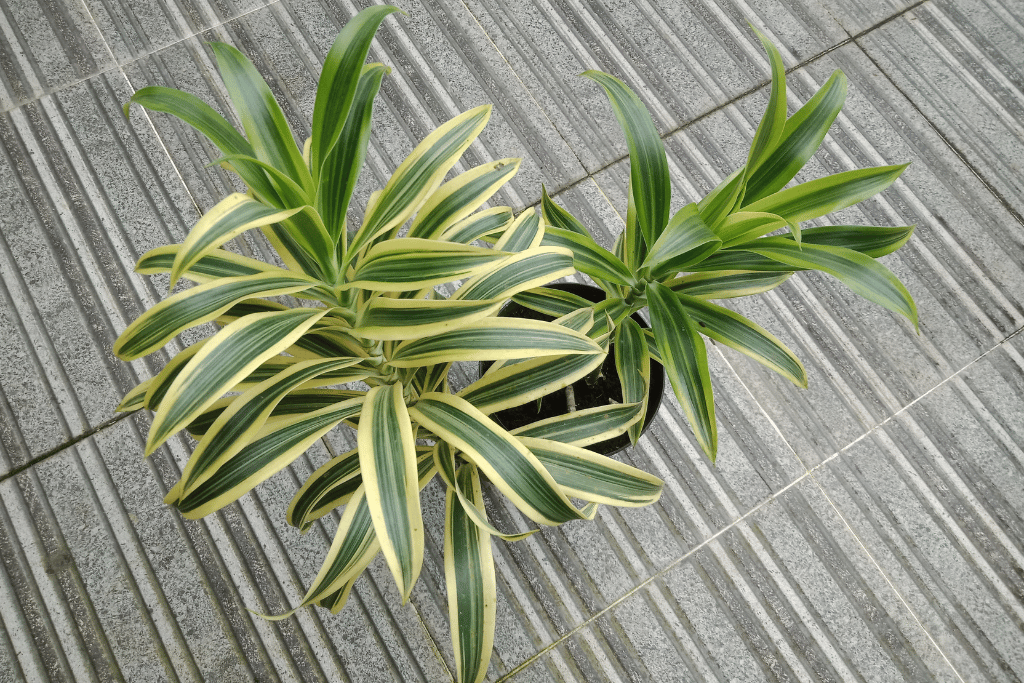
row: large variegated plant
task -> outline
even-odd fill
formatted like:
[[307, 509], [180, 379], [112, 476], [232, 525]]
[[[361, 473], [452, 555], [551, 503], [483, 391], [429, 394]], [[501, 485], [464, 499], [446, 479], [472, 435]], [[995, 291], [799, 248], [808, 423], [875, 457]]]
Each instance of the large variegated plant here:
[[[626, 226], [611, 252], [599, 246], [579, 221], [543, 193], [542, 208], [548, 226], [542, 244], [572, 249], [576, 268], [590, 276], [608, 295], [598, 310], [613, 320], [615, 358], [625, 402], [646, 402], [651, 357], [664, 365], [676, 396], [703, 451], [714, 461], [717, 448], [717, 432], [711, 383], [702, 335], [751, 357], [803, 388], [807, 383], [806, 371], [795, 355], [770, 333], [737, 313], [710, 301], [758, 294], [773, 289], [797, 271], [819, 270], [835, 277], [858, 294], [917, 323], [917, 310], [906, 288], [876, 259], [897, 250], [910, 238], [914, 227], [832, 226], [800, 230], [800, 223], [853, 205], [889, 187], [906, 166], [888, 166], [843, 172], [784, 189], [818, 148], [845, 101], [847, 79], [838, 69], [821, 89], [792, 116], [787, 118], [785, 72], [780, 54], [767, 38], [758, 33], [771, 62], [772, 80], [768, 107], [756, 130], [746, 162], [699, 202], [688, 204], [670, 217], [671, 184], [665, 150], [648, 111], [632, 91], [614, 76], [594, 71], [584, 73], [604, 88], [626, 137], [631, 164]], [[516, 302], [558, 317], [590, 303], [560, 290], [539, 289], [516, 295]], [[653, 329], [643, 331], [628, 315], [647, 307]], [[642, 426], [636, 422], [628, 431], [634, 443]]]
[[[636, 403], [567, 415], [510, 435], [487, 416], [498, 410], [533, 400], [591, 372], [604, 359], [609, 325], [588, 309], [550, 323], [492, 317], [507, 298], [574, 272], [570, 250], [544, 245], [545, 221], [530, 209], [515, 218], [507, 207], [480, 208], [518, 170], [515, 158], [485, 164], [443, 181], [488, 120], [490, 107], [481, 106], [448, 121], [424, 139], [369, 201], [360, 226], [347, 225], [348, 206], [365, 156], [374, 99], [387, 67], [363, 63], [378, 24], [396, 8], [385, 6], [362, 11], [345, 27], [327, 56], [315, 101], [311, 136], [301, 151], [268, 87], [249, 60], [229, 45], [213, 44], [218, 66], [246, 135], [196, 97], [169, 88], [143, 88], [128, 102], [177, 116], [204, 134], [224, 153], [219, 161], [245, 181], [249, 193], [229, 195], [201, 218], [181, 244], [157, 248], [140, 258], [139, 273], [168, 274], [171, 287], [182, 278], [196, 283], [154, 306], [128, 327], [115, 343], [115, 352], [126, 361], [157, 351], [184, 329], [213, 321], [220, 331], [180, 352], [155, 376], [129, 392], [118, 410], [145, 408], [155, 412], [146, 446], [147, 455], [184, 427], [199, 441], [179, 480], [166, 496], [188, 519], [217, 512], [283, 468], [334, 427], [344, 422], [357, 430], [357, 448], [332, 459], [308, 478], [291, 503], [287, 521], [304, 530], [339, 506], [345, 507], [324, 566], [300, 604], [340, 609], [359, 574], [380, 551], [406, 600], [421, 569], [425, 540], [418, 493], [437, 472], [448, 487], [444, 556], [453, 635], [460, 680], [479, 681], [486, 671], [493, 635], [496, 599], [490, 535], [514, 540], [532, 532], [501, 534], [488, 522], [481, 498], [481, 473], [537, 524], [550, 525], [593, 516], [597, 504], [642, 505], [658, 499], [660, 480], [585, 449], [586, 445], [625, 431], [642, 414]], [[453, 360], [519, 360], [453, 394], [446, 381]], [[283, 266], [247, 258], [222, 248], [232, 238], [253, 228], [262, 230]], [[471, 244], [483, 236], [495, 241], [494, 248]], [[581, 510], [569, 498], [588, 501]]]

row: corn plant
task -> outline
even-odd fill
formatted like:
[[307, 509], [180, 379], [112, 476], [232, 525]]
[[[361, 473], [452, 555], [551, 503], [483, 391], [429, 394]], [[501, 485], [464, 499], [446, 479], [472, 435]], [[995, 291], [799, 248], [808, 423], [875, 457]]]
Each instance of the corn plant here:
[[[575, 267], [592, 278], [608, 295], [598, 309], [602, 320], [609, 315], [614, 326], [614, 351], [624, 402], [646, 402], [651, 358], [663, 364], [675, 394], [702, 450], [713, 462], [717, 449], [717, 431], [712, 391], [703, 336], [743, 353], [806, 389], [807, 375], [799, 359], [772, 334], [735, 312], [709, 301], [769, 292], [798, 271], [819, 270], [836, 278], [857, 294], [917, 323], [917, 312], [911, 296], [895, 276], [875, 259], [897, 250], [910, 238], [914, 227], [836, 226], [801, 229], [800, 223], [853, 205], [889, 187], [907, 166], [887, 166], [843, 172], [785, 188], [820, 145], [844, 103], [847, 85], [844, 74], [838, 70], [804, 106], [787, 119], [785, 72], [779, 51], [758, 31], [771, 63], [772, 81], [767, 109], [757, 128], [745, 163], [700, 201], [686, 205], [670, 217], [671, 185], [666, 154], [649, 112], [630, 89], [610, 74], [594, 71], [583, 73], [603, 88], [624, 131], [629, 151], [630, 176], [625, 227], [611, 251], [599, 246], [583, 225], [543, 191], [542, 210], [548, 226], [542, 244], [571, 249]], [[521, 304], [556, 317], [591, 304], [570, 294], [542, 288], [513, 297]], [[653, 329], [643, 331], [628, 315], [647, 307]], [[628, 430], [634, 444], [642, 425], [635, 423]]]
[[[201, 217], [182, 243], [154, 249], [141, 257], [137, 272], [193, 282], [145, 312], [120, 335], [113, 350], [126, 361], [157, 351], [184, 329], [214, 321], [217, 333], [182, 350], [156, 375], [128, 393], [118, 410], [150, 409], [154, 414], [145, 449], [147, 455], [184, 428], [198, 443], [166, 500], [190, 520], [218, 511], [284, 468], [333, 428], [343, 423], [356, 431], [357, 448], [331, 459], [304, 482], [287, 511], [288, 522], [304, 531], [337, 507], [345, 506], [322, 569], [300, 603], [340, 610], [360, 573], [381, 552], [405, 601], [421, 570], [425, 537], [418, 493], [436, 473], [447, 487], [444, 563], [459, 680], [479, 681], [486, 671], [494, 630], [496, 595], [490, 536], [516, 540], [533, 532], [502, 533], [488, 522], [481, 495], [481, 474], [540, 526], [593, 517], [597, 504], [644, 505], [659, 498], [661, 480], [585, 449], [591, 443], [622, 433], [642, 415], [638, 403], [564, 416], [510, 434], [487, 416], [498, 410], [531, 401], [587, 374], [602, 362], [609, 341], [591, 310], [548, 323], [493, 317], [509, 297], [573, 273], [571, 251], [543, 244], [546, 223], [530, 208], [516, 216], [508, 207], [481, 208], [518, 169], [517, 158], [484, 164], [444, 180], [489, 119], [490, 106], [477, 107], [441, 125], [418, 144], [381, 189], [371, 195], [359, 226], [348, 225], [349, 206], [369, 141], [373, 102], [388, 67], [364, 63], [379, 23], [396, 8], [384, 6], [364, 10], [347, 24], [328, 53], [316, 94], [310, 139], [300, 148], [268, 86], [248, 59], [227, 44], [211, 46], [245, 135], [200, 99], [176, 90], [151, 86], [136, 93], [128, 103], [176, 116], [205, 135], [224, 155], [216, 162], [238, 175], [249, 191], [230, 195]], [[454, 360], [519, 360], [453, 394], [446, 378]], [[281, 263], [246, 258], [224, 248], [233, 237], [260, 229]], [[496, 242], [493, 247], [477, 243], [484, 236]]]

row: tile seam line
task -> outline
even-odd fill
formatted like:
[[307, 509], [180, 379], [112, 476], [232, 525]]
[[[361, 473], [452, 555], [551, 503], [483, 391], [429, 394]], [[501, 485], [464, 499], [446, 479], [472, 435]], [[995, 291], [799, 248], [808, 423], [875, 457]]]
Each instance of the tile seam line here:
[[1024, 227], [1024, 218], [992, 184], [986, 177], [965, 155], [951, 139], [939, 129], [936, 123], [923, 111], [909, 94], [895, 82], [893, 78], [875, 59], [859, 40], [864, 34], [860, 34], [850, 40], [856, 45], [872, 64], [913, 108], [916, 113], [920, 115], [930, 128], [1002, 206], [1020, 225]]
[[[806, 479], [810, 479], [821, 490], [820, 485], [814, 475], [855, 445], [895, 419], [914, 405], [970, 368], [1007, 342], [1024, 332], [1024, 327], [1016, 330], [975, 359], [863, 434], [816, 465], [808, 469], [798, 477], [754, 506], [729, 524], [698, 544], [593, 615], [498, 679], [496, 683], [506, 682], [538, 660], [541, 656], [554, 649], [657, 579], [665, 575], [680, 564]], [[903, 604], [907, 604], [903, 596], [896, 590], [888, 576], [883, 572], [873, 556], [865, 550], [867, 556]], [[961, 682], [965, 681], [952, 665], [926, 629], [922, 629]], [[844, 523], [849, 528], [845, 519], [826, 494], [825, 497]], [[850, 529], [851, 533], [858, 544], [864, 547], [860, 538]], [[909, 610], [916, 622], [922, 624], [914, 612]]]
[[113, 417], [51, 449], [37, 456], [31, 458], [25, 462], [0, 475], [0, 483], [18, 475], [40, 463], [116, 424], [139, 411]]
[[[816, 54], [801, 61], [785, 70], [787, 76], [812, 64], [833, 52], [851, 44], [860, 46], [857, 40], [897, 19], [932, 0], [918, 0], [914, 4], [892, 15]], [[736, 95], [659, 136], [663, 142], [679, 133], [689, 129], [693, 126], [764, 88], [771, 82], [766, 80]], [[617, 157], [590, 172], [584, 177], [558, 188], [550, 193], [552, 197], [578, 186], [624, 160], [628, 159], [630, 155], [626, 154]], [[513, 68], [517, 80], [522, 81]], [[502, 60], [506, 59], [502, 53]]]

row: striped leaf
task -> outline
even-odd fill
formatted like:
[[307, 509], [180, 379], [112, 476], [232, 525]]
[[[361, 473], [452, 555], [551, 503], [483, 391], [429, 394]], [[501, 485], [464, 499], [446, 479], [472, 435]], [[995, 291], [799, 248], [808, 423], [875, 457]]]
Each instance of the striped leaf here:
[[768, 104], [756, 131], [748, 156], [746, 167], [748, 175], [758, 169], [776, 148], [783, 136], [787, 117], [787, 110], [785, 68], [779, 51], [765, 35], [752, 27], [767, 53], [771, 69], [771, 87]]
[[410, 227], [408, 236], [435, 239], [454, 224], [468, 216], [494, 195], [497, 190], [514, 176], [521, 163], [520, 159], [509, 158], [476, 167], [457, 176], [434, 191], [419, 210]]
[[183, 291], [168, 298], [151, 308], [127, 327], [116, 340], [113, 349], [115, 354], [124, 360], [133, 360], [159, 349], [177, 334], [185, 329], [213, 320], [240, 301], [253, 297], [267, 297], [298, 292], [311, 286], [311, 281], [300, 276], [271, 273], [261, 273], [256, 275], [218, 280]]
[[389, 5], [381, 5], [362, 10], [345, 25], [336, 38], [326, 57], [318, 84], [313, 113], [309, 159], [314, 176], [318, 178], [322, 166], [341, 136], [356, 98], [361, 71], [369, 50], [370, 44], [380, 24], [390, 13], [401, 10]]
[[415, 441], [401, 383], [371, 388], [363, 403], [358, 434], [359, 463], [375, 533], [405, 603], [408, 599], [421, 568], [424, 550], [423, 527], [418, 494]]
[[[538, 529], [529, 530], [525, 532], [503, 533], [493, 526], [488, 520], [485, 512], [473, 505], [472, 499], [464, 487], [464, 483], [460, 482], [456, 469], [455, 451], [449, 444], [440, 440], [434, 447], [432, 453], [439, 474], [449, 490], [454, 492], [461, 503], [464, 511], [479, 528], [483, 532], [490, 536], [494, 536], [509, 542], [521, 540], [535, 533]], [[473, 466], [467, 463], [469, 467]]]
[[637, 221], [635, 196], [632, 189], [632, 180], [630, 180], [627, 196], [627, 211], [624, 231], [620, 235], [616, 243], [615, 254], [632, 270], [638, 270], [647, 255], [648, 246], [643, 235], [640, 230]]
[[707, 227], [717, 234], [723, 221], [734, 209], [740, 200], [743, 192], [746, 166], [734, 172], [726, 178], [698, 203], [698, 208], [702, 219]]
[[679, 299], [687, 313], [700, 327], [700, 332], [709, 337], [744, 354], [778, 373], [800, 387], [807, 388], [806, 371], [797, 357], [781, 341], [753, 322], [730, 310], [686, 295], [679, 295]]
[[743, 202], [749, 205], [782, 189], [797, 173], [817, 150], [844, 103], [847, 91], [847, 80], [843, 73], [837, 70], [817, 93], [786, 122], [781, 138], [774, 149], [748, 177]]
[[765, 238], [744, 246], [744, 249], [789, 266], [819, 270], [837, 278], [857, 294], [892, 311], [907, 317], [917, 327], [917, 310], [912, 298], [904, 286], [889, 270], [869, 256], [845, 248], [815, 244], [797, 245], [791, 240], [783, 238]]
[[256, 158], [276, 168], [309, 191], [313, 189], [311, 177], [282, 111], [268, 86], [254, 66], [243, 54], [233, 47], [224, 43], [212, 42], [211, 46], [217, 59], [218, 68], [251, 145]]
[[827, 226], [802, 230], [802, 241], [806, 244], [815, 244], [850, 249], [874, 258], [878, 258], [894, 252], [903, 246], [910, 238], [914, 231], [914, 226], [887, 227], [873, 226], [845, 226]]
[[457, 394], [483, 412], [488, 414], [529, 402], [561, 389], [582, 378], [603, 364], [605, 358], [601, 355], [580, 355], [535, 358], [488, 373], [462, 390]]
[[289, 524], [298, 527], [303, 534], [311, 527], [312, 523], [336, 507], [348, 503], [362, 484], [360, 472], [358, 449], [353, 449], [332, 459], [315, 471], [306, 481], [292, 499], [287, 512], [286, 519]]
[[776, 214], [793, 223], [798, 223], [849, 207], [880, 192], [888, 187], [902, 174], [908, 165], [900, 165], [854, 170], [835, 174], [811, 181], [778, 192], [743, 207], [749, 212], [760, 212]]
[[426, 137], [400, 165], [367, 212], [362, 226], [353, 238], [346, 257], [347, 262], [351, 262], [357, 253], [379, 236], [401, 226], [413, 215], [440, 184], [445, 175], [457, 161], [487, 123], [491, 109], [489, 105], [484, 105], [459, 115], [438, 128]]
[[203, 216], [190, 231], [177, 253], [170, 274], [170, 288], [174, 285], [182, 275], [204, 256], [221, 245], [248, 230], [280, 222], [296, 213], [299, 209], [276, 210], [239, 193], [233, 193], [221, 201]]
[[475, 276], [463, 284], [455, 293], [452, 300], [471, 300], [504, 299], [574, 273], [572, 253], [567, 250], [555, 247], [536, 247], [524, 252], [508, 256], [493, 269]]
[[661, 355], [657, 340], [654, 335], [653, 331], [646, 327], [643, 331], [645, 340], [647, 344], [648, 352], [654, 362], [664, 365]]
[[374, 299], [364, 308], [352, 333], [367, 339], [390, 340], [402, 340], [434, 335], [475, 322], [497, 311], [502, 304], [502, 300], [469, 301], [392, 299], [379, 297]]
[[279, 225], [291, 236], [293, 241], [313, 259], [322, 275], [319, 279], [329, 281], [334, 280], [338, 268], [335, 257], [335, 245], [320, 216], [314, 208], [308, 205], [302, 207], [292, 215], [280, 221]]
[[373, 247], [360, 262], [350, 282], [351, 287], [390, 292], [412, 291], [465, 278], [482, 272], [510, 254], [505, 252], [469, 245], [416, 238], [400, 238], [386, 241]]
[[[366, 391], [314, 388], [304, 388], [295, 390], [281, 398], [271, 412], [268, 421], [281, 417], [314, 412], [323, 408], [363, 395]], [[216, 420], [237, 397], [231, 395], [219, 399], [191, 422], [186, 429], [197, 438], [203, 437]], [[305, 387], [315, 386], [328, 383], [333, 384], [340, 384], [339, 379], [330, 377], [336, 373], [325, 373], [313, 380], [306, 383]], [[257, 382], [239, 383], [235, 388], [241, 390], [254, 386]], [[291, 366], [287, 365], [278, 370], [277, 375]]]
[[363, 67], [347, 118], [334, 145], [315, 169], [319, 169], [316, 207], [333, 242], [341, 247], [339, 254], [344, 252], [344, 245], [338, 242], [346, 237], [346, 216], [353, 191], [364, 163], [370, 134], [373, 105], [384, 75], [390, 73], [390, 69], [382, 64], [375, 63]]
[[[289, 177], [274, 167], [252, 156], [237, 154], [230, 154], [221, 157], [207, 164], [208, 167], [218, 165], [226, 170], [233, 171], [236, 164], [250, 164], [262, 168], [266, 175], [273, 180], [276, 185], [281, 204], [285, 207], [292, 207], [301, 206], [309, 203], [309, 196], [306, 190]], [[265, 199], [253, 191], [252, 194], [264, 202], [270, 203]]]
[[715, 251], [721, 246], [721, 240], [710, 230], [706, 227], [699, 214], [696, 204], [689, 204], [678, 211], [672, 218], [650, 250], [642, 266], [650, 268], [655, 276], [660, 274], [682, 270], [691, 263], [702, 260]]
[[787, 226], [789, 221], [779, 216], [771, 213], [740, 211], [729, 215], [722, 223], [716, 232], [722, 241], [722, 247], [725, 248], [750, 241]]
[[[621, 387], [623, 404], [640, 403], [645, 414], [649, 390], [651, 367], [642, 330], [632, 318], [626, 317], [616, 329], [613, 345], [615, 365]], [[634, 422], [629, 428], [629, 436], [632, 444], [636, 444], [643, 426], [642, 422]]]
[[596, 71], [588, 71], [581, 74], [593, 80], [603, 87], [612, 105], [616, 117], [625, 134], [630, 158], [630, 186], [634, 201], [637, 223], [647, 245], [654, 244], [669, 221], [671, 188], [667, 158], [662, 142], [649, 112], [636, 95], [618, 79], [608, 74]]
[[602, 349], [595, 342], [584, 335], [564, 327], [546, 322], [519, 319], [497, 318], [481, 320], [431, 337], [410, 340], [398, 346], [393, 353], [389, 362], [395, 367], [413, 367], [418, 365], [460, 361], [488, 360], [573, 354], [600, 354]]
[[450, 242], [468, 244], [482, 237], [503, 232], [513, 221], [513, 212], [507, 207], [493, 207], [473, 214], [454, 224], [443, 232], [437, 239]]
[[566, 210], [553, 202], [546, 191], [546, 189], [542, 184], [542, 198], [541, 203], [543, 216], [547, 226], [589, 237], [589, 233], [585, 227], [571, 214]]
[[342, 359], [314, 360], [295, 364], [273, 377], [253, 387], [233, 400], [213, 423], [195, 449], [182, 475], [182, 488], [186, 490], [205, 480], [215, 468], [216, 464], [228, 459], [248, 444], [264, 425], [279, 402], [292, 390], [326, 372], [351, 366], [361, 359]]
[[257, 485], [277, 473], [309, 448], [313, 443], [341, 421], [359, 414], [364, 398], [358, 397], [320, 410], [268, 422], [254, 440], [228, 459], [218, 463], [203, 481], [184, 491], [177, 484], [168, 494], [164, 502], [175, 505], [187, 519], [197, 519], [216, 511], [233, 502]]
[[423, 395], [409, 410], [411, 416], [420, 424], [463, 453], [465, 458], [475, 465], [527, 516], [539, 524], [556, 525], [573, 519], [592, 518], [597, 508], [589, 506], [582, 511], [575, 508], [534, 455], [516, 439], [468, 402], [456, 396], [438, 393]]
[[172, 358], [151, 381], [143, 406], [148, 410], [157, 411], [167, 391], [185, 366], [203, 347], [210, 339], [204, 339], [184, 349]]
[[290, 271], [303, 273], [319, 281], [326, 280], [326, 272], [284, 226], [279, 224], [275, 224], [261, 229], [261, 231]]
[[625, 286], [631, 286], [634, 281], [633, 273], [613, 254], [600, 246], [588, 235], [583, 235], [549, 226], [545, 230], [541, 245], [559, 247], [570, 250], [574, 257], [574, 265], [576, 269], [592, 277]]
[[217, 399], [266, 360], [283, 351], [325, 314], [325, 309], [300, 308], [288, 311], [251, 315], [231, 323], [209, 340], [181, 371], [168, 390], [154, 419], [147, 439], [146, 454], [151, 453], [171, 435], [186, 425]]
[[449, 488], [446, 499], [444, 558], [450, 625], [458, 679], [461, 683], [480, 683], [485, 678], [493, 644], [496, 615], [496, 583], [490, 537], [471, 518], [468, 512], [473, 509], [480, 515], [485, 515], [479, 476], [474, 466], [467, 464], [458, 469], [457, 479], [465, 493], [461, 498], [455, 495], [453, 488]]
[[766, 273], [750, 271], [714, 271], [706, 273], [695, 273], [665, 282], [673, 291], [702, 299], [721, 299], [743, 297], [767, 292], [783, 283], [791, 276], [793, 272], [773, 273]]
[[145, 380], [128, 391], [113, 412], [128, 412], [144, 408], [146, 396], [156, 377]]
[[696, 326], [687, 314], [676, 294], [660, 283], [652, 283], [646, 288], [653, 329], [664, 367], [682, 409], [693, 429], [699, 445], [708, 457], [714, 462], [717, 449], [717, 432], [712, 391], [705, 347]]
[[511, 431], [516, 437], [530, 437], [550, 440], [572, 445], [583, 447], [613, 438], [623, 433], [633, 424], [641, 420], [645, 411], [644, 405], [640, 403], [632, 404], [615, 404], [571, 412], [566, 414], [538, 421]]
[[592, 302], [578, 295], [565, 291], [541, 287], [518, 293], [512, 297], [513, 301], [532, 310], [557, 318], [581, 308], [591, 307]]
[[518, 253], [539, 245], [544, 233], [544, 224], [541, 217], [531, 207], [521, 213], [510, 227], [505, 231], [500, 239], [495, 244], [495, 249], [514, 253]]
[[[195, 96], [175, 89], [157, 86], [151, 86], [138, 90], [123, 107], [127, 119], [131, 103], [136, 103], [152, 111], [167, 113], [177, 117], [207, 137], [223, 154], [252, 157], [256, 154], [247, 140], [220, 114], [207, 104]], [[283, 206], [276, 190], [259, 165], [240, 160], [232, 165], [233, 169], [249, 187], [274, 206]]]
[[544, 439], [521, 437], [521, 441], [540, 461], [566, 495], [591, 502], [618, 506], [635, 507], [647, 505], [657, 501], [661, 493], [663, 482], [658, 478], [643, 471], [581, 447]]
[[[285, 273], [284, 269], [220, 249], [213, 249], [194, 262], [181, 276], [199, 284], [224, 278], [241, 277], [267, 272]], [[135, 266], [135, 272], [146, 275], [169, 273], [183, 245], [175, 244], [152, 249], [141, 257]]]

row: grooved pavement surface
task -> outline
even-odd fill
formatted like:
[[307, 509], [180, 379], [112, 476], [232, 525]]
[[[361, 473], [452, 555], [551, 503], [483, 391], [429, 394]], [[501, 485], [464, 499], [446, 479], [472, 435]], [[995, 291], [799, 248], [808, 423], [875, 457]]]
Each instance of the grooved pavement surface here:
[[[831, 217], [836, 223], [918, 225], [913, 240], [885, 263], [907, 284], [920, 309], [922, 334], [826, 277], [796, 276], [770, 295], [731, 304], [776, 334], [806, 363], [811, 388], [805, 392], [727, 350], [710, 351], [722, 443], [716, 467], [701, 456], [673, 400], [625, 460], [666, 479], [660, 503], [640, 510], [602, 509], [596, 520], [543, 531], [517, 544], [495, 544], [499, 605], [491, 681], [1020, 681], [1024, 675], [1024, 339], [1024, 20], [1021, 0], [528, 0], [408, 0], [408, 16], [385, 20], [370, 57], [389, 65], [357, 202], [360, 207], [420, 138], [444, 120], [479, 103], [495, 103], [491, 122], [462, 165], [521, 155], [523, 169], [497, 199], [518, 209], [538, 202], [542, 183], [609, 245], [621, 227], [627, 182], [625, 147], [603, 95], [578, 73], [594, 67], [622, 77], [646, 101], [667, 144], [677, 207], [704, 193], [740, 164], [766, 100], [767, 64], [747, 22], [774, 37], [789, 68], [791, 112], [839, 67], [850, 79], [848, 103], [805, 177], [870, 165], [914, 162], [898, 183], [874, 200]], [[156, 372], [168, 355], [124, 365], [108, 351], [118, 333], [167, 289], [131, 272], [136, 258], [152, 247], [182, 239], [190, 225], [233, 187], [210, 145], [169, 117], [119, 111], [134, 90], [149, 85], [177, 86], [229, 111], [207, 41], [228, 41], [256, 60], [301, 138], [307, 135], [319, 67], [339, 27], [365, 3], [346, 0], [0, 0], [0, 421], [0, 681], [446, 681], [454, 676], [441, 554], [442, 488], [433, 483], [422, 493], [428, 534], [423, 576], [404, 607], [382, 560], [373, 563], [339, 616], [310, 611], [270, 624], [247, 611], [283, 611], [299, 600], [331, 542], [336, 515], [301, 537], [282, 520], [298, 483], [334, 453], [351, 448], [350, 434], [334, 433], [253, 494], [202, 522], [185, 521], [161, 503], [191, 450], [180, 437], [144, 460], [145, 415], [115, 418], [111, 412], [125, 390]], [[487, 512], [508, 528], [522, 523], [511, 506], [495, 495]], [[238, 245], [258, 258], [264, 246], [254, 241]], [[202, 329], [170, 346], [174, 351], [202, 336]]]

